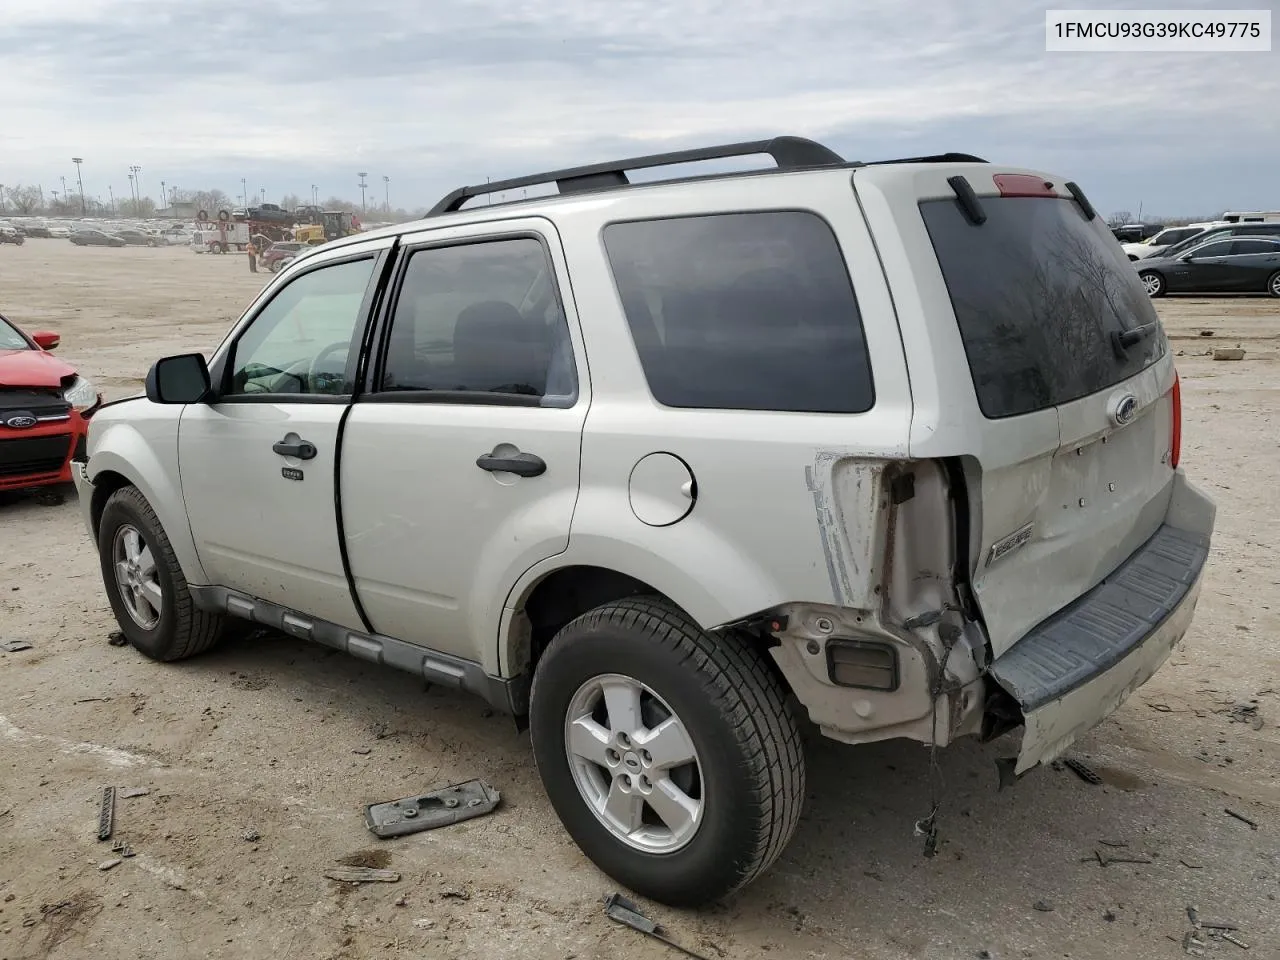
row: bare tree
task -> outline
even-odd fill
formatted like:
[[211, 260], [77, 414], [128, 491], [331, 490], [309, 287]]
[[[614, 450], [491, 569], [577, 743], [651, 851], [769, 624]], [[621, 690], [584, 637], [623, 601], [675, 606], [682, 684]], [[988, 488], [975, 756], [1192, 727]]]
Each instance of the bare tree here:
[[280, 205], [283, 209], [291, 211], [303, 205], [301, 198], [295, 194], [288, 194], [281, 197]]
[[1132, 216], [1131, 212], [1126, 210], [1114, 213], [1109, 217], [1107, 222], [1110, 227], [1114, 228], [1132, 222]]
[[29, 215], [39, 210], [42, 204], [42, 197], [40, 189], [36, 186], [19, 185], [4, 188], [4, 194], [7, 201], [14, 209], [18, 215], [24, 216]]

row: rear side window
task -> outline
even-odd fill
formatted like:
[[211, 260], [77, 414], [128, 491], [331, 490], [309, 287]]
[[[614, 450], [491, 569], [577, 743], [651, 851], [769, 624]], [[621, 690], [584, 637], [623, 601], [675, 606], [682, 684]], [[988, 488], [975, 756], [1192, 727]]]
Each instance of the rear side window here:
[[831, 228], [819, 216], [799, 210], [708, 215], [610, 224], [602, 235], [620, 297], [650, 390], [657, 401], [671, 407], [859, 414], [873, 407], [874, 391], [860, 315], [843, 256]]
[[[1139, 373], [1165, 355], [1167, 347], [1158, 318], [1133, 266], [1099, 220], [1088, 221], [1075, 203], [1067, 199], [981, 197], [987, 220], [979, 226], [969, 223], [955, 199], [922, 201], [920, 208], [948, 289], [981, 409], [988, 418], [1015, 416], [1067, 403], [1112, 386]], [[1112, 335], [1154, 323], [1153, 332], [1127, 348], [1118, 348]]]

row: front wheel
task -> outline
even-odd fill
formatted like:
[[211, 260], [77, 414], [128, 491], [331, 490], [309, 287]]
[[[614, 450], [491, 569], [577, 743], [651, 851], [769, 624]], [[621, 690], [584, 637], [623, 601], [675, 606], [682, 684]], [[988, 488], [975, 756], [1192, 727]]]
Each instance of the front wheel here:
[[105, 504], [98, 530], [98, 543], [101, 571], [107, 595], [122, 632], [136, 649], [155, 660], [171, 661], [187, 658], [208, 649], [216, 642], [222, 630], [223, 617], [197, 610], [168, 538], [150, 504], [138, 489], [129, 485], [113, 493]]
[[799, 730], [782, 682], [761, 651], [734, 637], [712, 638], [670, 602], [651, 598], [633, 598], [600, 606], [562, 628], [538, 663], [531, 692], [530, 729], [538, 772], [559, 819], [585, 854], [606, 874], [646, 897], [674, 906], [695, 906], [718, 900], [751, 882], [773, 863], [795, 832], [804, 795], [805, 765]]
[[1163, 296], [1166, 291], [1166, 282], [1162, 275], [1153, 271], [1145, 271], [1140, 274], [1140, 278], [1148, 295], [1152, 298], [1157, 298]]
[[1269, 277], [1267, 284], [1267, 290], [1270, 295], [1274, 297], [1280, 298], [1280, 271], [1277, 271]]

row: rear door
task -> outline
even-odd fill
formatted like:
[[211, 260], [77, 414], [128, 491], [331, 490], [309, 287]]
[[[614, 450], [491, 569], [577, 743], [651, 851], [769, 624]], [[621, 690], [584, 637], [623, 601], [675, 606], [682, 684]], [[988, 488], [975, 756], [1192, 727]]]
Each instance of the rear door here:
[[[897, 299], [913, 394], [912, 455], [921, 457], [960, 456], [970, 496], [972, 584], [997, 657], [1030, 628], [1097, 584], [1158, 529], [1167, 509], [1173, 470], [1171, 445], [1175, 374], [1164, 333], [1135, 271], [1098, 216], [1090, 217], [1059, 178], [993, 168], [989, 164], [947, 164], [865, 167], [853, 177]], [[958, 197], [967, 185], [974, 193], [968, 206]]]

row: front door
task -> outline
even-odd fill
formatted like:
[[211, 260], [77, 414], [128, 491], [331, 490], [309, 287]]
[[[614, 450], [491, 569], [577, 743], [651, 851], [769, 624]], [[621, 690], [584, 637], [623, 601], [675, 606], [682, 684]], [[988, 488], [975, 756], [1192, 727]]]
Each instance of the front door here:
[[343, 435], [342, 510], [350, 568], [360, 600], [376, 632], [478, 662], [496, 674], [498, 626], [509, 588], [531, 566], [566, 549], [578, 491], [581, 436], [589, 397], [577, 322], [556, 278], [564, 276], [563, 254], [553, 226], [545, 220], [505, 221], [496, 236], [491, 224], [404, 237], [389, 302], [390, 322], [382, 362], [374, 365], [372, 387], [353, 407]]
[[380, 250], [372, 249], [338, 259], [327, 258], [279, 287], [236, 336], [227, 355], [214, 402], [187, 406], [180, 422], [178, 452], [183, 494], [198, 555], [212, 583], [358, 630], [362, 625], [350, 595], [342, 561], [335, 504], [335, 472], [340, 421], [349, 404]]

